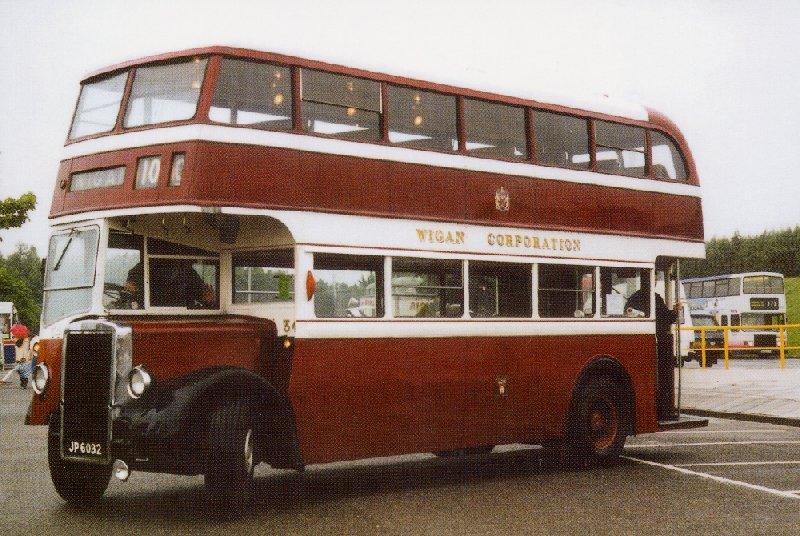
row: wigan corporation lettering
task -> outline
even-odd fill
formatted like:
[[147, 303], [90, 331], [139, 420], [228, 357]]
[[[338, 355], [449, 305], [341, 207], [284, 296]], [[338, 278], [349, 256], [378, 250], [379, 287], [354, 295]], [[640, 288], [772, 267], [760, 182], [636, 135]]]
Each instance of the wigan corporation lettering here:
[[489, 233], [487, 236], [487, 241], [490, 246], [495, 246], [543, 250], [575, 252], [580, 251], [581, 243], [579, 239], [544, 237], [516, 234], [499, 234]]
[[418, 229], [416, 229], [418, 240], [422, 242], [445, 244], [464, 244], [465, 238], [465, 231], [455, 230]]

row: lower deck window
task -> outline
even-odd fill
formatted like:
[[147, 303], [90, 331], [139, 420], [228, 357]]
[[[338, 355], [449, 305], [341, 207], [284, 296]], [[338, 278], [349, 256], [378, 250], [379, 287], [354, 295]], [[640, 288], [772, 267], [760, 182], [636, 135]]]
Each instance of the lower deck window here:
[[594, 316], [595, 309], [594, 298], [594, 268], [583, 266], [561, 265], [551, 265], [543, 264], [538, 267], [539, 289], [538, 293], [539, 303], [539, 316], [543, 318], [566, 318], [573, 317], [577, 318]]
[[150, 305], [156, 307], [185, 307], [191, 309], [214, 309], [218, 307], [218, 285], [219, 263], [215, 260], [160, 258], [151, 258], [149, 263], [150, 279]]
[[233, 254], [233, 272], [234, 276], [233, 295], [233, 303], [251, 303], [292, 302], [294, 297], [294, 265], [293, 252], [290, 248], [283, 250], [242, 252]]
[[315, 315], [319, 318], [374, 318], [383, 316], [383, 257], [371, 256], [358, 256], [334, 254], [314, 254], [314, 272], [316, 283], [314, 298]]
[[428, 318], [457, 318], [463, 315], [464, 294], [461, 261], [454, 260], [393, 258], [392, 291], [394, 306], [394, 316], [400, 318], [405, 317]]
[[650, 295], [649, 270], [637, 268], [604, 268], [600, 269], [602, 304], [602, 316], [609, 317], [650, 317]]
[[504, 318], [531, 318], [531, 265], [489, 262], [469, 262], [469, 291], [470, 317], [477, 318], [497, 317]]
[[109, 235], [108, 248], [106, 252], [103, 303], [104, 308], [111, 309], [139, 309], [144, 307], [144, 287], [143, 250], [144, 239], [142, 236], [112, 231]]

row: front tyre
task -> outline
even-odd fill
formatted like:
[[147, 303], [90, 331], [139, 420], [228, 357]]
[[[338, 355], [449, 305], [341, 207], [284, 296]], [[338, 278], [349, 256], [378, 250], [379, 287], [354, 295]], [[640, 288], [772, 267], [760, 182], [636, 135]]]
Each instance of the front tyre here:
[[622, 453], [626, 438], [627, 425], [624, 398], [624, 392], [617, 382], [607, 377], [596, 377], [590, 379], [579, 388], [574, 401], [569, 421], [565, 457], [570, 465], [584, 467], [591, 465], [614, 462]]
[[51, 418], [48, 434], [48, 460], [51, 479], [57, 492], [66, 502], [77, 505], [85, 505], [95, 503], [100, 500], [108, 486], [112, 469], [110, 465], [101, 465], [63, 460], [60, 454], [60, 439], [59, 422], [57, 418]]
[[249, 505], [254, 471], [254, 433], [249, 405], [244, 400], [237, 400], [229, 404], [218, 408], [211, 414], [208, 430], [207, 442], [208, 448], [207, 464], [204, 480], [205, 486], [216, 509], [216, 513], [223, 517], [237, 517], [243, 514]]

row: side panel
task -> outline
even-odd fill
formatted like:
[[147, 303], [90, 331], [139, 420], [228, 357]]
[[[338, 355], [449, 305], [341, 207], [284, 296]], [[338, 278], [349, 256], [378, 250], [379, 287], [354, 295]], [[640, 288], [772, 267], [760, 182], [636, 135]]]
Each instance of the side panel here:
[[[566, 230], [676, 239], [703, 242], [702, 211], [699, 197], [549, 179], [509, 175], [342, 155], [333, 155], [294, 149], [198, 141], [191, 143], [157, 145], [85, 156], [62, 162], [59, 177], [79, 171], [124, 164], [128, 167], [123, 186], [75, 192], [57, 188], [50, 217], [83, 211], [160, 204], [233, 205], [243, 207], [278, 209], [287, 208], [366, 215], [557, 230]], [[135, 188], [136, 161], [139, 157], [162, 154], [162, 166], [158, 187], [145, 190]], [[186, 167], [180, 187], [168, 187], [169, 162], [174, 152], [186, 152]], [[498, 210], [496, 196], [502, 186], [508, 194], [508, 210]], [[625, 178], [633, 184], [651, 179]]]
[[[653, 335], [590, 335], [578, 336], [331, 339], [297, 339], [290, 388], [304, 462], [319, 463], [343, 459], [450, 449], [466, 446], [520, 442], [534, 443], [561, 436], [575, 383], [582, 370], [595, 356], [608, 355], [618, 360], [630, 374], [635, 393], [637, 434], [657, 430], [655, 407], [655, 341]], [[498, 387], [498, 380], [506, 380], [502, 393]]]
[[143, 364], [153, 375], [157, 382], [180, 378], [192, 372], [214, 367], [237, 367], [252, 371], [268, 378], [270, 369], [267, 345], [274, 339], [268, 335], [274, 335], [274, 325], [266, 321], [229, 320], [220, 322], [196, 321], [138, 320], [130, 323], [133, 329], [133, 366]]

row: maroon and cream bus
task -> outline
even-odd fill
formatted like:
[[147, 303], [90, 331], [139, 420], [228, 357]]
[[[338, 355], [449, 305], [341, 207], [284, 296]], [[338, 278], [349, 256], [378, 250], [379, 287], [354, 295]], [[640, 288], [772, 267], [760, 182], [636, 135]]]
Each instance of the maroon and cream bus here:
[[671, 325], [677, 258], [704, 256], [700, 187], [691, 153], [676, 126], [656, 111], [607, 101], [572, 103], [500, 95], [251, 50], [212, 46], [133, 61], [100, 70], [83, 81], [53, 196], [40, 345], [29, 424], [49, 425], [49, 461], [53, 483], [63, 499], [78, 503], [101, 497], [113, 471], [123, 480], [131, 470], [203, 475], [212, 498], [226, 509], [243, 509], [256, 463], [298, 470], [309, 464], [418, 452], [446, 454], [484, 452], [501, 443], [545, 444], [577, 463], [614, 459], [628, 436], [688, 424], [674, 415]]

